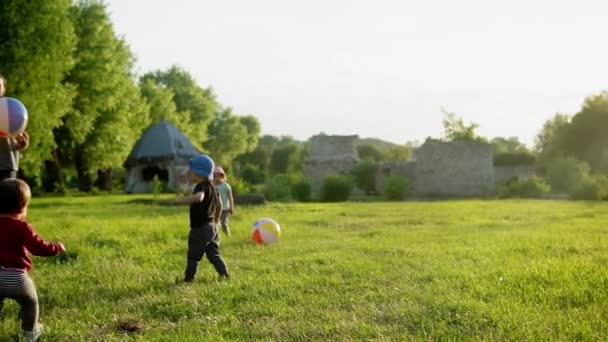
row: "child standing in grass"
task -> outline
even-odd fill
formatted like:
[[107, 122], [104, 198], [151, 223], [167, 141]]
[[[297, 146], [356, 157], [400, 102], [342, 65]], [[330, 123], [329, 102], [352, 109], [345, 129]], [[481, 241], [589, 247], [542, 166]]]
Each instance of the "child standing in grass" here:
[[27, 183], [19, 179], [10, 178], [0, 181], [0, 315], [4, 298], [12, 298], [20, 304], [21, 310], [21, 325], [27, 341], [36, 341], [43, 332], [42, 324], [38, 323], [39, 315], [39, 306], [36, 288], [28, 272], [32, 266], [31, 254], [39, 256], [51, 256], [59, 254], [65, 251], [63, 243], [52, 243], [42, 240], [31, 225], [25, 221], [28, 206], [31, 199], [31, 191]]
[[186, 204], [190, 205], [190, 231], [188, 241], [187, 264], [185, 274], [184, 281], [189, 282], [193, 281], [198, 268], [199, 263], [203, 255], [206, 255], [207, 259], [215, 268], [221, 278], [225, 278], [229, 277], [226, 265], [223, 259], [220, 255], [219, 246], [219, 236], [216, 224], [219, 218], [222, 209], [220, 200], [216, 190], [212, 183], [213, 177], [214, 161], [207, 155], [203, 154], [192, 158], [189, 162], [189, 176], [192, 181], [196, 183], [192, 195], [175, 199], [175, 204]]
[[220, 215], [220, 224], [222, 228], [223, 232], [230, 236], [230, 231], [228, 223], [229, 219], [229, 215], [234, 214], [234, 200], [232, 191], [230, 186], [227, 182], [227, 178], [225, 173], [222, 167], [218, 166], [219, 167], [215, 167], [213, 174], [215, 185], [220, 197], [222, 205], [222, 211]]

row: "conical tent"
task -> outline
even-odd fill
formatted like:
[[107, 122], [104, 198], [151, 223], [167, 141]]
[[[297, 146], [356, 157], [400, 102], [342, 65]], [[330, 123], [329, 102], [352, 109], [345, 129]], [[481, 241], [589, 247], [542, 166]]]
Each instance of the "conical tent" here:
[[146, 129], [133, 148], [124, 164], [128, 171], [125, 192], [130, 193], [139, 193], [152, 192], [155, 177], [164, 183], [167, 190], [187, 189], [189, 184], [187, 175], [189, 159], [199, 154], [190, 141], [181, 131], [171, 124], [165, 121], [159, 121]]

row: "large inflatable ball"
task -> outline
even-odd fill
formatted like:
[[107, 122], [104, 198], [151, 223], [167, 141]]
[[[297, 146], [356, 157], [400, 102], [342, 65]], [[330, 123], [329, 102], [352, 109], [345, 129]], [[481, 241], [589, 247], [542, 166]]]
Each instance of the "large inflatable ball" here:
[[28, 120], [28, 113], [26, 107], [17, 99], [9, 97], [0, 97], [0, 136], [9, 137], [15, 136], [25, 131]]
[[261, 244], [265, 245], [274, 243], [279, 241], [281, 237], [281, 229], [279, 224], [275, 221], [269, 218], [261, 218], [254, 223], [252, 229], [251, 233], [252, 238], [257, 244]]

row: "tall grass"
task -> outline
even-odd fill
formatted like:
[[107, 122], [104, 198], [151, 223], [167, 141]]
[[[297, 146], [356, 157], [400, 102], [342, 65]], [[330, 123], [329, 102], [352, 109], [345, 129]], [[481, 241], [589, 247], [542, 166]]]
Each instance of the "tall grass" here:
[[[97, 341], [348, 340], [601, 340], [608, 338], [608, 206], [602, 203], [543, 201], [470, 201], [316, 204], [271, 204], [261, 207], [239, 207], [231, 222], [232, 237], [222, 236], [222, 252], [233, 278], [220, 282], [210, 264], [203, 260], [196, 281], [190, 285], [177, 282], [183, 275], [188, 227], [187, 208], [157, 205], [150, 197], [112, 196], [105, 197], [35, 198], [28, 217], [45, 239], [63, 241], [70, 252], [62, 257], [35, 259], [32, 273], [38, 288], [47, 341]], [[283, 241], [271, 246], [256, 246], [249, 241], [249, 226], [259, 217], [272, 217], [283, 226]], [[19, 327], [17, 305], [8, 300], [0, 326], [0, 340], [14, 338]]]

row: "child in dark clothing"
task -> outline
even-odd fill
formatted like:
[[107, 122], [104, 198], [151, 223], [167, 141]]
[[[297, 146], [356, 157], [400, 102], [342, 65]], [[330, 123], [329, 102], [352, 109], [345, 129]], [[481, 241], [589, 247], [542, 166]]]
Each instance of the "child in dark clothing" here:
[[187, 263], [185, 274], [184, 281], [189, 282], [193, 281], [198, 268], [198, 265], [204, 254], [221, 277], [228, 278], [228, 272], [224, 261], [219, 252], [219, 236], [216, 224], [218, 221], [222, 208], [218, 195], [212, 182], [213, 177], [214, 161], [208, 156], [203, 154], [192, 158], [189, 163], [189, 175], [191, 180], [196, 183], [192, 195], [175, 199], [175, 204], [190, 204], [190, 231], [188, 241]]
[[29, 254], [40, 256], [51, 256], [59, 254], [65, 251], [63, 243], [52, 243], [42, 240], [31, 225], [25, 221], [28, 206], [31, 199], [31, 192], [29, 186], [23, 181], [15, 178], [0, 180], [0, 314], [4, 298], [14, 298], [21, 306], [21, 324], [27, 341], [36, 341], [42, 333], [42, 324], [38, 323], [39, 311], [37, 292], [34, 284], [28, 272], [32, 266], [32, 261]]

